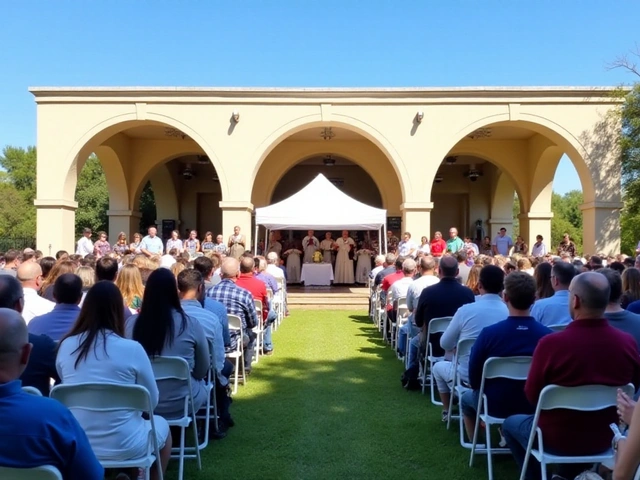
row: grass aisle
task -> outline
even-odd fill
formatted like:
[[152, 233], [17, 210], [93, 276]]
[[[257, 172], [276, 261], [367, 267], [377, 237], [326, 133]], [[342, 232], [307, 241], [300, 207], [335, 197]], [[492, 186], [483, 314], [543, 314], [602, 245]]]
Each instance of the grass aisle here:
[[[486, 478], [486, 460], [480, 455], [473, 470], [468, 467], [468, 451], [458, 446], [457, 423], [455, 432], [448, 432], [440, 420], [440, 410], [419, 393], [402, 390], [399, 379], [404, 368], [388, 347], [384, 347], [379, 334], [366, 315], [359, 312], [335, 311], [294, 311], [274, 335], [275, 354], [271, 357], [261, 358], [246, 386], [240, 388], [232, 406], [232, 415], [237, 423], [226, 439], [211, 444], [203, 454], [203, 470], [198, 472], [193, 461], [187, 461], [186, 479], [286, 479], [387, 478], [433, 480]], [[503, 457], [494, 461], [496, 480], [518, 478], [512, 459]], [[177, 465], [172, 461], [168, 478], [175, 478]]]

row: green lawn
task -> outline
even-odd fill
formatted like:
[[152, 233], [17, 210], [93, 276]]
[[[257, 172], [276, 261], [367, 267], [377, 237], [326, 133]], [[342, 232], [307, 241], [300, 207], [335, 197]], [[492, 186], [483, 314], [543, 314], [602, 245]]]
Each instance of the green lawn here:
[[[275, 355], [260, 359], [246, 386], [240, 387], [232, 406], [232, 415], [236, 423], [225, 440], [213, 442], [203, 453], [203, 470], [198, 472], [193, 461], [187, 461], [185, 477], [189, 479], [227, 478], [232, 479], [303, 479], [372, 478], [437, 480], [444, 479], [483, 479], [487, 477], [485, 456], [478, 456], [475, 468], [468, 468], [468, 451], [459, 446], [457, 428], [447, 431], [440, 419], [440, 410], [418, 392], [405, 392], [400, 383], [403, 366], [388, 346], [383, 345], [379, 332], [362, 312], [334, 311], [294, 311], [274, 335]], [[494, 461], [496, 480], [517, 478], [518, 470], [509, 456], [498, 456]], [[172, 461], [167, 477], [173, 479], [177, 478], [177, 463]]]

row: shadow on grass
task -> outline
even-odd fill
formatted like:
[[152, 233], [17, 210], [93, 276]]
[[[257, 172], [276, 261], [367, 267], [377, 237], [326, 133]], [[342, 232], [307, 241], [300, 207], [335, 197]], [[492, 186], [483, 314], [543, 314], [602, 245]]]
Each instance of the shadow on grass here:
[[[353, 315], [347, 318], [324, 314], [309, 324], [300, 318], [288, 319], [274, 337], [277, 355], [260, 360], [246, 386], [242, 387], [232, 406], [232, 414], [237, 423], [224, 441], [214, 442], [203, 454], [203, 471], [199, 472], [188, 461], [186, 478], [299, 479], [371, 478], [433, 479], [486, 479], [486, 466], [480, 457], [475, 468], [469, 469], [467, 451], [458, 446], [457, 434], [446, 431], [440, 420], [440, 412], [422, 395], [402, 389], [400, 382], [403, 365], [383, 342], [378, 331], [366, 315]], [[497, 464], [495, 479], [515, 478], [515, 471]], [[170, 479], [175, 477], [176, 468], [172, 468]], [[365, 346], [365, 339], [376, 346]]]

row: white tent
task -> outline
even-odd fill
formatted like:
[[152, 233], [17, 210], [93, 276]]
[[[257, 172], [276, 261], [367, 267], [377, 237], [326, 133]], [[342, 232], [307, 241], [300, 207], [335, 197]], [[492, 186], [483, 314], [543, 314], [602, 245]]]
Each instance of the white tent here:
[[358, 201], [348, 196], [331, 183], [324, 175], [319, 174], [316, 178], [300, 191], [285, 200], [269, 206], [256, 209], [256, 246], [259, 224], [270, 230], [295, 229], [331, 230], [335, 229], [358, 230], [379, 230], [384, 228], [381, 238], [386, 239], [386, 210], [372, 207]]

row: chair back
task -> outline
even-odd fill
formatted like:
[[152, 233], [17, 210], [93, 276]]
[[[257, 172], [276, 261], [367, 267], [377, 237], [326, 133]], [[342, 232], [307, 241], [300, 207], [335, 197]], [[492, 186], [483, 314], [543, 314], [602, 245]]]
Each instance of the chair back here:
[[554, 332], [560, 332], [565, 330], [567, 326], [566, 324], [562, 324], [558, 325], [552, 325], [547, 327]]
[[438, 333], [444, 333], [451, 322], [453, 317], [449, 316], [450, 317], [442, 317], [434, 318], [429, 322], [427, 336]]
[[526, 380], [530, 369], [532, 358], [531, 356], [513, 356], [511, 357], [492, 357], [486, 360], [483, 369], [483, 379], [505, 378], [511, 380], [519, 380], [524, 381]]
[[22, 386], [22, 390], [25, 394], [26, 393], [38, 396], [42, 396], [42, 393], [37, 388], [30, 386]]
[[212, 371], [216, 371], [215, 351], [215, 347], [212, 338], [207, 338], [208, 347], [209, 351], [210, 359], [210, 376], [212, 373]]
[[190, 380], [191, 377], [189, 365], [185, 359], [181, 357], [158, 356], [150, 359], [156, 381], [172, 379], [185, 381]]
[[617, 390], [620, 389], [630, 396], [634, 395], [634, 388], [632, 384], [621, 386], [588, 385], [573, 387], [566, 387], [555, 385], [548, 385], [541, 392], [536, 410], [536, 417], [541, 410], [566, 409], [589, 412], [590, 411], [597, 411], [617, 405]]
[[254, 305], [259, 319], [262, 319], [263, 305], [261, 300], [255, 299], [254, 300]]
[[458, 359], [465, 356], [469, 356], [472, 348], [477, 338], [466, 338], [464, 339], [459, 339], [456, 350], [456, 355]]
[[407, 298], [406, 296], [402, 296], [397, 299], [397, 317], [399, 318], [403, 318], [409, 316], [409, 312], [407, 304]]
[[68, 408], [74, 408], [106, 412], [120, 410], [132, 410], [150, 413], [153, 411], [149, 391], [141, 385], [130, 385], [103, 383], [79, 383], [77, 384], [61, 384], [56, 386], [51, 390], [50, 397], [60, 402]]
[[229, 329], [232, 331], [236, 331], [240, 333], [242, 333], [242, 322], [240, 317], [236, 315], [232, 314], [227, 315], [228, 319]]
[[62, 480], [63, 478], [60, 472], [53, 466], [45, 465], [47, 466], [43, 466], [32, 468], [20, 468], [0, 467], [0, 478], [7, 480]]

